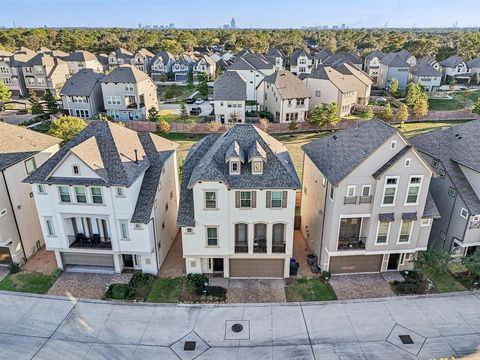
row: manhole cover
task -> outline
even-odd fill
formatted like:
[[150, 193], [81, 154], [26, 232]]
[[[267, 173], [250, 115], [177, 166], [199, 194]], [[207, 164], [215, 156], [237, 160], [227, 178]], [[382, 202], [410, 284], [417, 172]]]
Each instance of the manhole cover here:
[[184, 346], [184, 350], [187, 351], [194, 351], [196, 347], [196, 341], [185, 341]]
[[414, 344], [414, 342], [410, 335], [399, 335], [399, 337], [403, 344]]
[[233, 332], [238, 333], [242, 331], [243, 329], [243, 325], [237, 323], [233, 325], [232, 326], [231, 328]]

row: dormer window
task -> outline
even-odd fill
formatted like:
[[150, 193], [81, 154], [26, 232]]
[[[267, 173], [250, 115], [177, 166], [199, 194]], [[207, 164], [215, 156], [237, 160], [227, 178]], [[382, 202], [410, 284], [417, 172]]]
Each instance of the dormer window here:
[[240, 161], [238, 160], [230, 160], [230, 174], [232, 175], [236, 175], [240, 174]]
[[252, 162], [252, 174], [262, 174], [263, 172], [263, 161], [259, 160], [255, 160], [253, 161]]
[[80, 169], [78, 165], [72, 165], [72, 171], [73, 175], [80, 175]]

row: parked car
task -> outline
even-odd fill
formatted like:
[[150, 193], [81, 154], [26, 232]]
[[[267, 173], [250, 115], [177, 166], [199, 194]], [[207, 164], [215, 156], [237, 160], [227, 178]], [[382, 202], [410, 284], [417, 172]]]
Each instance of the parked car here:
[[194, 97], [190, 98], [187, 98], [185, 102], [188, 104], [194, 104], [196, 100], [196, 98], [192, 98]]
[[200, 104], [198, 105], [203, 104], [204, 100], [201, 98], [197, 98], [195, 102], [195, 104]]
[[190, 115], [195, 116], [199, 115], [202, 111], [203, 110], [199, 107], [195, 107], [190, 110]]

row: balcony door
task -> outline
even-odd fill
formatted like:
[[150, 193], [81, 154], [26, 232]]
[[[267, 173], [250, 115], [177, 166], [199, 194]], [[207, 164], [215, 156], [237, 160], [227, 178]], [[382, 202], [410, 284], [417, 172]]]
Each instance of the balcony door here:
[[341, 220], [339, 238], [341, 240], [355, 240], [359, 238], [360, 236], [361, 222], [361, 218], [342, 218]]

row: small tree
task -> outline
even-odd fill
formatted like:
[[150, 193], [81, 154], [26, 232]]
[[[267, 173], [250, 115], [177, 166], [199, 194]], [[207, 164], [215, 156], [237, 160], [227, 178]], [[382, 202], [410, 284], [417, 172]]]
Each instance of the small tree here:
[[202, 98], [206, 99], [208, 96], [209, 89], [208, 86], [208, 74], [204, 73], [203, 73], [198, 76], [198, 81], [197, 88], [196, 88]]
[[194, 87], [193, 75], [193, 72], [191, 71], [189, 71], [187, 75], [187, 86], [190, 90], [191, 89]]
[[469, 81], [469, 85], [474, 86], [478, 85], [479, 84], [479, 80], [477, 72], [474, 72], [471, 77]]
[[379, 118], [387, 122], [391, 122], [391, 121], [393, 118], [393, 112], [390, 103], [387, 103], [379, 114]]
[[374, 116], [373, 106], [369, 105], [367, 108], [367, 111], [365, 113], [364, 118], [368, 120], [372, 119]]
[[58, 112], [58, 106], [56, 98], [53, 95], [50, 90], [46, 90], [45, 95], [44, 93], [43, 99], [46, 103], [46, 106], [50, 114], [54, 114]]
[[171, 129], [171, 127], [169, 123], [165, 120], [163, 119], [159, 119], [159, 120], [157, 123], [156, 128], [159, 133], [164, 135], [169, 133]]
[[31, 110], [33, 115], [37, 115], [44, 114], [44, 110], [42, 104], [41, 104], [39, 99], [35, 92], [32, 90], [31, 89], [29, 96], [29, 101], [31, 105]]
[[477, 251], [472, 255], [463, 258], [462, 263], [469, 272], [474, 275], [478, 278], [480, 278], [480, 252]]
[[150, 107], [148, 111], [148, 115], [147, 117], [148, 121], [154, 122], [158, 122], [160, 120], [160, 116], [158, 110], [153, 106], [151, 107]]
[[395, 97], [399, 95], [399, 84], [398, 79], [394, 78], [393, 77], [390, 81], [389, 87], [389, 91], [391, 95]]
[[453, 77], [452, 76], [449, 80], [448, 84], [449, 86], [449, 91], [452, 92], [455, 90], [456, 82], [455, 78]]
[[87, 123], [82, 119], [76, 117], [70, 116], [62, 116], [57, 119], [52, 121], [51, 126], [48, 132], [51, 135], [63, 139], [63, 144], [64, 144], [72, 139], [86, 127]]
[[265, 118], [262, 118], [259, 120], [258, 127], [265, 132], [269, 132], [268, 131], [270, 124], [269, 120]]
[[409, 82], [407, 86], [406, 95], [405, 101], [408, 106], [413, 107], [419, 99], [420, 99], [424, 92], [424, 90], [421, 84], [421, 83], [416, 84], [412, 82]]
[[4, 109], [4, 104], [9, 101], [11, 100], [11, 96], [12, 94], [10, 90], [8, 88], [3, 82], [4, 81], [0, 81], [0, 111]]
[[425, 251], [420, 252], [418, 258], [413, 260], [415, 270], [416, 270], [427, 275], [434, 276], [440, 274], [446, 270], [451, 258], [448, 252], [431, 248]]
[[408, 108], [405, 104], [402, 104], [400, 107], [398, 112], [396, 116], [397, 119], [400, 123], [400, 128], [403, 128], [403, 125], [406, 120], [408, 120], [409, 115]]
[[328, 105], [327, 106], [325, 110], [325, 118], [326, 124], [334, 126], [338, 123], [340, 119], [338, 107], [336, 103], [332, 103]]
[[239, 120], [238, 114], [235, 112], [234, 112], [230, 114], [228, 121], [230, 123], [237, 123]]
[[293, 131], [298, 129], [298, 124], [296, 119], [294, 117], [291, 122], [290, 122], [288, 127], [289, 129], [289, 130]]
[[189, 117], [187, 109], [184, 101], [182, 101], [180, 105], [180, 113], [179, 120], [184, 121], [186, 121]]
[[321, 105], [317, 105], [311, 112], [310, 114], [309, 121], [312, 125], [319, 127], [320, 127], [325, 124], [325, 110], [323, 106]]
[[425, 93], [415, 104], [413, 108], [414, 113], [419, 119], [424, 117], [428, 115], [429, 107], [428, 101], [428, 97]]
[[476, 114], [480, 115], [480, 97], [474, 104], [474, 106], [472, 112]]

